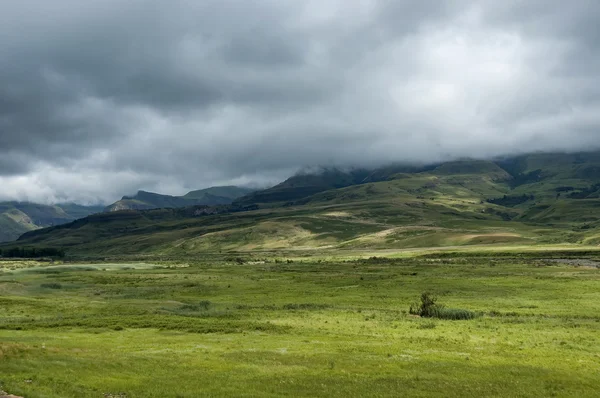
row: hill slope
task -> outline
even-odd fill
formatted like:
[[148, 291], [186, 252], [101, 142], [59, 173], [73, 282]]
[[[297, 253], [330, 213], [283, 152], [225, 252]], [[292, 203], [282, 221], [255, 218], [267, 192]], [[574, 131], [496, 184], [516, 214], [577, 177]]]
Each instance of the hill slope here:
[[191, 199], [203, 199], [207, 197], [215, 197], [226, 198], [232, 201], [243, 196], [248, 194], [254, 191], [254, 189], [234, 186], [218, 186], [189, 192], [182, 198]]
[[101, 211], [103, 207], [95, 206], [84, 206], [73, 204], [44, 205], [27, 202], [2, 202], [0, 205], [0, 242], [12, 241], [17, 239], [23, 233], [41, 228], [67, 223], [76, 219]]
[[120, 200], [108, 206], [104, 210], [107, 212], [126, 210], [146, 210], [160, 208], [177, 208], [198, 205], [224, 205], [232, 203], [236, 199], [253, 191], [251, 189], [232, 186], [225, 186], [221, 187], [213, 187], [200, 190], [192, 191], [183, 196], [173, 196], [143, 191], [139, 191], [135, 196], [125, 196]]
[[298, 174], [275, 186], [262, 191], [258, 191], [237, 199], [234, 203], [241, 205], [256, 204], [282, 204], [309, 196], [319, 192], [348, 186], [360, 183], [369, 175], [369, 171], [360, 169], [346, 172], [336, 169], [325, 169], [313, 174], [305, 173]]
[[[23, 245], [64, 247], [70, 254], [98, 255], [149, 254], [184, 255], [216, 251], [253, 252], [276, 250], [339, 250], [398, 249], [437, 246], [453, 246], [491, 244], [600, 244], [600, 199], [593, 188], [600, 188], [600, 176], [593, 172], [598, 163], [593, 154], [565, 155], [559, 167], [555, 167], [556, 155], [549, 154], [495, 162], [469, 161], [451, 162], [417, 172], [386, 172], [384, 181], [368, 182], [373, 170], [350, 173], [335, 171], [313, 175], [296, 176], [273, 188], [245, 196], [230, 206], [128, 211], [94, 215], [72, 223], [25, 234], [16, 244]], [[259, 205], [257, 210], [241, 211], [241, 203]]]

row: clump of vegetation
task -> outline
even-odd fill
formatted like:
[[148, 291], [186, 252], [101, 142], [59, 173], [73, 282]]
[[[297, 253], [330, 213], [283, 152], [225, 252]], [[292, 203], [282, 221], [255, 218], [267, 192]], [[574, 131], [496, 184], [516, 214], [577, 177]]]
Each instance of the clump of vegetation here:
[[247, 260], [241, 257], [237, 257], [233, 258], [228, 258], [227, 261], [234, 262], [238, 264], [239, 265], [243, 265], [247, 263]]
[[502, 206], [511, 207], [519, 205], [528, 201], [534, 200], [536, 198], [532, 195], [527, 195], [525, 194], [520, 196], [511, 196], [505, 195], [501, 198], [488, 199], [487, 202], [493, 204]]
[[472, 311], [464, 309], [442, 308], [437, 312], [435, 317], [440, 319], [457, 320], [468, 320], [476, 318], [477, 314]]
[[420, 302], [410, 304], [409, 313], [413, 315], [418, 315], [425, 318], [434, 318], [452, 320], [465, 320], [474, 319], [477, 315], [476, 313], [465, 309], [459, 309], [447, 308], [437, 302], [437, 297], [428, 292], [423, 292], [421, 295]]
[[428, 292], [423, 292], [420, 299], [421, 301], [419, 304], [418, 302], [411, 304], [409, 309], [409, 313], [413, 315], [418, 315], [424, 317], [433, 317], [433, 314], [439, 306], [436, 302], [437, 302], [437, 298]]
[[569, 198], [574, 199], [584, 199], [594, 197], [598, 197], [598, 190], [600, 190], [600, 184], [596, 184], [589, 187], [585, 188], [584, 188], [577, 192], [573, 192], [568, 195]]
[[363, 260], [363, 262], [376, 263], [385, 263], [390, 262], [390, 259], [383, 257], [371, 256], [373, 257], [369, 257], [367, 260]]
[[554, 190], [558, 193], [565, 192], [570, 192], [575, 190], [575, 188], [571, 186], [559, 186], [561, 187], [558, 187]]
[[62, 289], [62, 285], [60, 283], [56, 283], [52, 282], [54, 283], [44, 283], [40, 285], [41, 288], [54, 289]]
[[23, 247], [13, 247], [1, 250], [0, 248], [0, 257], [9, 258], [65, 258], [65, 250], [58, 248], [45, 247], [47, 248]]

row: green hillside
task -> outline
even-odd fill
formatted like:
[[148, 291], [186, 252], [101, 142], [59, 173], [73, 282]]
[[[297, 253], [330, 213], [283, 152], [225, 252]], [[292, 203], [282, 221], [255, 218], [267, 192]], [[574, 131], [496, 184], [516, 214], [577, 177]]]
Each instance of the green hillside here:
[[282, 204], [307, 197], [314, 194], [328, 190], [345, 187], [361, 183], [372, 174], [372, 171], [361, 169], [346, 171], [335, 169], [325, 169], [317, 173], [312, 174], [308, 173], [302, 173], [291, 177], [285, 181], [271, 188], [255, 192], [240, 198], [233, 203], [240, 205], [257, 204], [266, 204], [275, 205]]
[[125, 196], [120, 200], [106, 207], [104, 211], [108, 212], [124, 210], [146, 210], [160, 208], [177, 208], [198, 205], [225, 205], [230, 204], [236, 199], [253, 191], [251, 189], [232, 186], [225, 186], [221, 187], [213, 187], [200, 190], [192, 191], [183, 196], [173, 196], [143, 191], [138, 191], [136, 195], [132, 196]]
[[506, 181], [511, 179], [511, 175], [497, 164], [491, 161], [477, 160], [462, 160], [460, 161], [448, 162], [441, 165], [432, 170], [430, 174], [437, 175], [485, 175], [495, 181]]
[[102, 210], [102, 207], [94, 206], [84, 206], [72, 204], [45, 205], [27, 202], [2, 202], [0, 205], [0, 242], [4, 242], [16, 240], [23, 233], [41, 228], [62, 224], [84, 217]]
[[38, 228], [26, 214], [16, 209], [10, 209], [0, 214], [0, 242], [4, 242], [14, 240], [25, 232]]
[[[478, 245], [600, 244], [600, 200], [590, 188], [600, 183], [600, 179], [592, 171], [598, 157], [592, 154], [565, 155], [556, 168], [553, 154], [537, 155], [495, 162], [465, 160], [447, 163], [416, 172], [386, 172], [384, 181], [370, 182], [367, 177], [377, 172], [364, 170], [352, 172], [329, 170], [320, 174], [295, 176], [275, 187], [248, 195], [228, 206], [128, 211], [94, 215], [70, 224], [28, 233], [16, 244], [65, 248], [69, 254], [80, 255], [158, 254], [175, 256], [211, 252], [254, 252], [280, 250], [292, 251], [397, 249]], [[242, 204], [254, 206], [251, 211], [243, 211]], [[538, 178], [526, 177], [533, 171]]]
[[[192, 199], [201, 199], [213, 197], [218, 197], [230, 199], [232, 201], [245, 195], [249, 194], [255, 190], [254, 189], [234, 186], [218, 186], [199, 190], [192, 191], [183, 196], [183, 198]], [[209, 204], [207, 203], [201, 203], [204, 204]]]

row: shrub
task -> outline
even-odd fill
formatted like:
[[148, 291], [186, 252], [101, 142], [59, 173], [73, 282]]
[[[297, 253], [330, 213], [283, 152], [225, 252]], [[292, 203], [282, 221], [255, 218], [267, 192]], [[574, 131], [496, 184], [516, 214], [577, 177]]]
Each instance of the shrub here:
[[460, 309], [446, 308], [442, 305], [437, 303], [437, 297], [428, 292], [423, 292], [421, 295], [420, 302], [414, 303], [410, 306], [409, 313], [415, 315], [427, 318], [434, 318], [452, 320], [465, 320], [474, 319], [477, 315], [476, 313], [465, 309]]
[[424, 317], [433, 317], [433, 315], [440, 307], [437, 303], [437, 297], [428, 292], [423, 292], [420, 299], [420, 303], [414, 303], [410, 305], [409, 312], [410, 314], [417, 315]]

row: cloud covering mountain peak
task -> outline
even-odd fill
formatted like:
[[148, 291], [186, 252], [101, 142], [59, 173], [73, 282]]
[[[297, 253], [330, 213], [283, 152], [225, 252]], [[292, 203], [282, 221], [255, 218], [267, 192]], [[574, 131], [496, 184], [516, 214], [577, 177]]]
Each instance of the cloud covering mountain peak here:
[[564, 2], [560, 1], [356, 1], [233, 1], [57, 0], [52, 2], [24, 1], [4, 5], [0, 18], [0, 179], [2, 199], [51, 201], [109, 202], [125, 193], [141, 189], [177, 194], [202, 186], [275, 182], [306, 166], [373, 166], [396, 161], [424, 163], [464, 157], [486, 157], [535, 151], [598, 149], [600, 118], [600, 52], [598, 48], [600, 5], [593, 1]]

